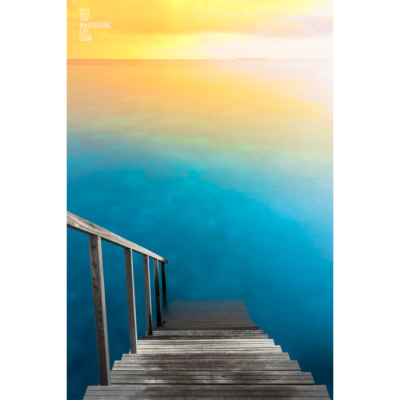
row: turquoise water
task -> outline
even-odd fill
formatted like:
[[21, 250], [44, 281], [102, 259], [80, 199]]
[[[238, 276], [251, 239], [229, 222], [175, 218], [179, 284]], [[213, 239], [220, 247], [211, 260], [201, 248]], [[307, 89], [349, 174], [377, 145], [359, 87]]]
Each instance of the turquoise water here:
[[[312, 372], [316, 383], [326, 385], [333, 398], [332, 124], [331, 89], [331, 63], [318, 61], [145, 62], [81, 63], [68, 66], [68, 210], [167, 258], [168, 299], [218, 299], [243, 298], [252, 320], [299, 363], [302, 370]], [[68, 399], [81, 399], [88, 385], [98, 385], [97, 355], [87, 235], [68, 230], [67, 294], [67, 337]], [[111, 364], [129, 350], [127, 310], [123, 249], [103, 242], [103, 252]], [[145, 334], [146, 326], [142, 259], [134, 254], [135, 285], [139, 336]]]

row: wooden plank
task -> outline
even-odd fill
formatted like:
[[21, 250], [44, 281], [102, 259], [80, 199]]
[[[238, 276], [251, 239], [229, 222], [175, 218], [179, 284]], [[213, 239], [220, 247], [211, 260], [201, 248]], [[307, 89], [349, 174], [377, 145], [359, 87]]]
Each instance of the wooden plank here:
[[194, 336], [209, 335], [213, 334], [222, 335], [226, 334], [227, 335], [231, 334], [240, 335], [238, 334], [247, 335], [265, 335], [262, 330], [252, 330], [254, 329], [242, 330], [238, 329], [238, 330], [229, 329], [213, 330], [205, 330], [199, 329], [195, 331], [192, 330], [170, 331], [167, 330], [161, 331], [157, 329], [154, 329], [154, 336], [181, 336], [185, 335], [190, 336]]
[[[289, 361], [287, 360], [283, 362], [265, 362], [258, 364], [246, 364], [246, 371], [300, 371], [300, 369], [297, 361]], [[243, 365], [233, 364], [215, 364], [201, 364], [193, 365], [189, 368], [193, 371], [243, 371]], [[144, 364], [141, 365], [135, 364], [129, 366], [123, 365], [114, 366], [113, 371], [122, 370], [128, 371], [139, 370], [143, 370], [152, 371], [156, 370], [161, 371], [166, 369], [165, 364], [154, 364], [151, 366]], [[170, 370], [178, 371], [187, 370], [187, 365], [178, 365], [176, 364], [167, 368]]]
[[[293, 364], [294, 365], [267, 365], [262, 367], [262, 369], [259, 367], [250, 367], [246, 369], [251, 372], [268, 371], [300, 371], [300, 368]], [[195, 372], [214, 371], [241, 371], [241, 367], [234, 366], [228, 365], [230, 366], [217, 366], [213, 367], [203, 366], [195, 366], [191, 367], [191, 371]], [[122, 367], [114, 368], [113, 371], [126, 371], [130, 372], [135, 371], [151, 372], [158, 371], [165, 371], [165, 366], [159, 367], [161, 366], [154, 367], [146, 366]], [[183, 371], [186, 371], [187, 367], [179, 367], [177, 366], [170, 370], [176, 374], [178, 374]]]
[[209, 353], [225, 351], [228, 352], [234, 352], [244, 354], [249, 352], [256, 353], [258, 352], [263, 353], [281, 353], [282, 351], [280, 346], [272, 347], [262, 347], [264, 348], [256, 347], [250, 347], [244, 348], [240, 346], [230, 347], [226, 346], [222, 347], [209, 347], [197, 348], [199, 347], [191, 348], [184, 347], [174, 348], [164, 348], [160, 346], [155, 349], [151, 349], [140, 347], [138, 348], [141, 354], [161, 354], [168, 353], [179, 354], [183, 354], [186, 352], [194, 353], [193, 352], [203, 353], [204, 352]]
[[[146, 350], [140, 350], [140, 353], [145, 354], [159, 354], [161, 353], [166, 355], [167, 354], [173, 355], [180, 354], [189, 354], [194, 356], [200, 354], [205, 354], [209, 355], [213, 354], [224, 355], [229, 354], [236, 355], [240, 355], [244, 353], [237, 350], [216, 350], [212, 351], [202, 350], [189, 350], [180, 352], [172, 351], [166, 351], [158, 353], [154, 351], [153, 352]], [[254, 355], [259, 354], [263, 354], [267, 355], [273, 353], [279, 353], [281, 352], [280, 348], [279, 350], [267, 351], [253, 350], [255, 351], [251, 350], [246, 351], [246, 353]]]
[[167, 309], [167, 305], [166, 290], [166, 281], [165, 268], [165, 264], [162, 260], [161, 262], [161, 266], [162, 284], [163, 302], [164, 308]]
[[[326, 400], [330, 399], [329, 396], [316, 396], [314, 395], [311, 397], [301, 394], [301, 396], [292, 396], [284, 394], [280, 396], [269, 396], [263, 395], [262, 398], [264, 400], [278, 400], [282, 399], [287, 400]], [[201, 398], [209, 400], [220, 400], [222, 396], [214, 395], [208, 395], [205, 397], [199, 397], [196, 395], [189, 395], [184, 394], [163, 395], [162, 400], [186, 400], [194, 398], [201, 399]], [[229, 396], [229, 400], [254, 400], [254, 396], [247, 396], [239, 393], [239, 394]], [[114, 395], [112, 400], [136, 400], [139, 398], [134, 395], [131, 396], [129, 395]], [[152, 395], [147, 393], [145, 394], [140, 394], [140, 400], [152, 400], [161, 398], [159, 394]], [[100, 395], [93, 395], [89, 394], [84, 397], [84, 400], [105, 400], [109, 397]]]
[[[242, 359], [249, 359], [260, 358], [265, 359], [271, 357], [279, 357], [288, 356], [288, 353], [284, 353], [280, 351], [274, 351], [268, 352], [262, 351], [264, 352], [258, 353], [237, 352], [236, 354], [216, 354], [212, 352], [207, 354], [201, 353], [195, 355], [182, 353], [172, 354], [172, 355], [168, 353], [159, 355], [159, 360], [180, 359], [180, 360], [185, 359], [197, 360], [206, 359], [229, 359], [233, 358]], [[140, 351], [140, 357], [135, 357], [123, 356], [121, 361], [138, 360], [153, 360], [158, 357], [154, 354], [142, 354]]]
[[148, 353], [155, 352], [169, 352], [180, 353], [188, 351], [197, 351], [201, 352], [204, 351], [208, 352], [225, 350], [223, 351], [234, 351], [243, 353], [249, 351], [256, 351], [258, 348], [260, 351], [275, 352], [275, 351], [282, 352], [281, 347], [276, 345], [257, 346], [233, 345], [214, 345], [183, 346], [185, 345], [175, 347], [173, 346], [160, 346], [152, 347], [142, 346], [139, 342], [138, 348], [140, 352], [144, 351]]
[[280, 364], [282, 363], [291, 361], [289, 355], [283, 355], [281, 356], [272, 356], [268, 358], [259, 358], [255, 359], [247, 358], [233, 357], [230, 359], [226, 359], [222, 360], [217, 358], [211, 359], [203, 359], [194, 361], [187, 359], [176, 360], [172, 359], [154, 360], [147, 360], [128, 362], [130, 361], [115, 361], [113, 367], [113, 371], [120, 367], [127, 367], [125, 368], [140, 366], [165, 366], [163, 367], [183, 366], [185, 365], [189, 368], [200, 365], [203, 366], [208, 366], [216, 365], [221, 366], [225, 365], [228, 367], [233, 364], [240, 363], [244, 368], [250, 365], [258, 366], [261, 370], [264, 365]]
[[[197, 327], [184, 326], [180, 327], [168, 327], [161, 326], [163, 327], [157, 327], [158, 332], [179, 331], [197, 331]], [[233, 330], [243, 330], [243, 327], [227, 326], [209, 326], [203, 325], [200, 330], [228, 330], [226, 329]], [[255, 326], [253, 327], [248, 327], [245, 329], [254, 330], [259, 330], [259, 327]]]
[[252, 320], [245, 321], [228, 319], [226, 320], [202, 319], [203, 320], [168, 320], [167, 323], [169, 325], [189, 324], [200, 325], [205, 323], [208, 324], [236, 324], [251, 325], [255, 325], [255, 324]]
[[157, 322], [157, 326], [162, 326], [161, 307], [160, 289], [159, 278], [159, 274], [158, 261], [157, 259], [153, 259], [154, 267], [155, 288], [156, 309]]
[[203, 324], [210, 325], [224, 325], [222, 324], [228, 325], [232, 325], [255, 326], [256, 324], [252, 321], [236, 321], [226, 320], [216, 321], [212, 320], [196, 321], [172, 321], [167, 318], [166, 319], [166, 325], [192, 325], [201, 327]]
[[186, 340], [197, 339], [207, 339], [211, 337], [216, 337], [220, 339], [227, 338], [233, 336], [237, 338], [250, 339], [269, 339], [268, 335], [261, 333], [258, 331], [254, 330], [247, 333], [241, 333], [238, 329], [237, 333], [235, 330], [224, 331], [220, 330], [221, 331], [209, 329], [211, 330], [195, 331], [166, 331], [162, 333], [153, 328], [154, 335], [151, 339], [167, 340], [172, 340], [175, 338], [182, 338]]
[[247, 334], [242, 334], [233, 332], [221, 334], [215, 333], [216, 332], [203, 333], [199, 335], [193, 334], [194, 335], [189, 334], [185, 334], [165, 335], [156, 334], [154, 329], [153, 331], [154, 335], [150, 338], [146, 338], [146, 340], [195, 340], [199, 339], [208, 340], [217, 339], [232, 338], [254, 340], [260, 340], [269, 339], [268, 335], [263, 334], [259, 335]]
[[154, 344], [164, 345], [167, 343], [178, 345], [184, 343], [221, 343], [225, 342], [240, 343], [274, 343], [274, 340], [267, 337], [262, 336], [257, 336], [248, 337], [244, 336], [238, 336], [231, 338], [228, 336], [216, 336], [215, 338], [211, 337], [193, 337], [175, 337], [161, 338], [154, 336], [151, 341], [147, 340], [142, 342], [156, 343]]
[[142, 378], [116, 378], [112, 377], [111, 381], [113, 385], [116, 384], [184, 384], [188, 385], [195, 384], [234, 384], [269, 385], [283, 384], [290, 385], [314, 385], [314, 379], [269, 379], [243, 380], [235, 378], [230, 380], [220, 379], [206, 379], [194, 378], [189, 380], [185, 380], [180, 378], [174, 379], [170, 379], [160, 378], [156, 379]]
[[[247, 352], [243, 352], [242, 354], [238, 355], [233, 355], [229, 354], [223, 355], [214, 354], [210, 355], [202, 355], [202, 354], [193, 356], [189, 354], [167, 355], [160, 354], [157, 359], [158, 361], [181, 360], [186, 360], [184, 359], [201, 361], [202, 360], [221, 360], [219, 361], [228, 360], [232, 360], [234, 359], [241, 362], [247, 360], [267, 360], [273, 358], [277, 358], [281, 359], [284, 357], [289, 357], [288, 353], [278, 352], [265, 353], [257, 354], [247, 354]], [[143, 355], [142, 354], [133, 356], [131, 355], [123, 356], [121, 360], [117, 360], [114, 362], [126, 361], [130, 361], [134, 362], [142, 360], [145, 361], [147, 360], [153, 362], [156, 358], [152, 355]]]
[[[128, 390], [123, 391], [123, 390], [112, 392], [102, 393], [103, 391], [96, 392], [99, 394], [110, 396], [109, 398], [114, 399], [114, 396], [137, 396], [130, 398], [137, 399], [143, 399], [142, 395], [150, 397], [155, 396], [164, 400], [166, 396], [172, 396], [175, 400], [181, 396], [185, 399], [198, 398], [209, 400], [211, 398], [228, 398], [240, 396], [248, 398], [261, 397], [265, 400], [265, 397], [274, 398], [281, 398], [294, 397], [307, 398], [320, 397], [328, 399], [329, 395], [324, 391], [316, 392], [311, 390], [307, 391], [300, 391], [296, 389], [283, 391], [275, 390], [266, 390], [267, 385], [252, 385], [256, 388], [252, 390], [208, 390], [188, 392], [183, 390], [169, 389], [171, 390], [164, 390], [161, 394], [159, 390], [154, 390], [155, 387], [165, 385], [148, 385], [154, 388], [145, 391], [135, 390], [130, 391]], [[85, 398], [90, 398], [97, 395], [95, 392], [87, 392]], [[228, 385], [214, 385], [221, 389]], [[312, 386], [303, 385], [305, 389], [312, 387]], [[257, 391], [257, 386], [261, 386]], [[121, 385], [124, 386], [131, 386], [129, 385]], [[139, 385], [132, 385], [138, 387]], [[189, 387], [192, 385], [185, 385]], [[289, 388], [291, 385], [287, 385]]]
[[228, 366], [240, 362], [244, 370], [248, 364], [261, 367], [268, 364], [280, 364], [290, 362], [290, 360], [286, 360], [281, 357], [272, 357], [267, 360], [253, 360], [249, 359], [241, 360], [235, 359], [233, 358], [229, 360], [214, 360], [216, 359], [208, 360], [207, 359], [201, 360], [192, 360], [188, 359], [180, 360], [157, 360], [151, 361], [147, 360], [135, 361], [120, 361], [116, 360], [114, 363], [114, 368], [123, 366], [127, 367], [141, 365], [146, 365], [163, 366], [167, 365], [171, 367], [177, 365], [175, 366], [180, 366], [187, 365], [188, 367], [194, 365], [200, 365], [204, 366], [213, 365], [224, 365]]
[[93, 299], [95, 316], [96, 333], [98, 357], [99, 374], [100, 380], [100, 385], [110, 385], [110, 367], [108, 341], [107, 320], [104, 282], [101, 240], [100, 236], [89, 234], [89, 244], [91, 271], [93, 295]]
[[[198, 358], [211, 357], [209, 358], [222, 357], [230, 357], [230, 354], [222, 355], [216, 354], [212, 352], [214, 351], [210, 351], [205, 353], [200, 351], [197, 355], [190, 355], [185, 356], [185, 352], [179, 352], [175, 354], [171, 355], [165, 354], [160, 354], [160, 359], [165, 358], [177, 357], [178, 358], [184, 358], [184, 357], [193, 359]], [[145, 354], [140, 351], [140, 353], [136, 355], [123, 355], [122, 358], [135, 359], [151, 359], [157, 356], [155, 353], [151, 353]], [[259, 353], [264, 357], [269, 355], [267, 354], [288, 354], [282, 352], [280, 347], [279, 350], [273, 349], [272, 350], [266, 349], [262, 349]], [[246, 351], [235, 351], [239, 357], [252, 357], [257, 356], [257, 351], [250, 354]]]
[[148, 375], [144, 376], [130, 375], [112, 375], [111, 380], [112, 384], [140, 384], [144, 383], [163, 384], [222, 384], [239, 385], [237, 384], [258, 385], [262, 384], [269, 385], [275, 384], [298, 385], [314, 385], [314, 381], [312, 377], [292, 376], [276, 376], [254, 377], [236, 377], [230, 378], [210, 376], [203, 376], [199, 375], [195, 376], [188, 376], [184, 377], [176, 375], [177, 376], [152, 377]]
[[114, 366], [128, 366], [149, 364], [160, 365], [164, 364], [175, 365], [193, 365], [220, 364], [233, 364], [239, 362], [243, 365], [250, 364], [257, 364], [262, 365], [266, 363], [272, 363], [276, 362], [279, 363], [285, 361], [283, 356], [272, 356], [266, 359], [246, 358], [242, 359], [233, 357], [229, 359], [230, 358], [218, 359], [212, 358], [196, 359], [194, 360], [189, 358], [179, 359], [172, 359], [174, 358], [159, 360], [129, 360], [125, 359], [121, 361], [117, 360], [114, 362]]
[[249, 391], [253, 390], [258, 391], [263, 391], [271, 393], [297, 392], [322, 394], [327, 391], [326, 386], [318, 385], [311, 385], [307, 386], [301, 385], [267, 385], [263, 386], [257, 385], [114, 385], [106, 387], [94, 386], [89, 386], [87, 390], [94, 393], [99, 392], [107, 393], [111, 394], [117, 392], [126, 392], [130, 390], [135, 391], [153, 391], [158, 393], [162, 393], [167, 390], [172, 391], [179, 391], [190, 392], [199, 391], [201, 392], [206, 391], [210, 392], [215, 391], [229, 392], [230, 391]]
[[173, 375], [159, 376], [151, 374], [141, 375], [112, 374], [111, 377], [114, 381], [119, 380], [126, 382], [133, 380], [137, 382], [144, 379], [150, 379], [170, 381], [182, 380], [188, 383], [195, 383], [195, 380], [207, 380], [211, 381], [210, 384], [217, 383], [240, 384], [259, 384], [263, 382], [267, 384], [271, 384], [271, 382], [277, 380], [286, 381], [286, 384], [294, 384], [287, 382], [296, 380], [300, 382], [300, 384], [314, 384], [312, 376], [293, 375], [275, 375], [253, 376], [235, 376], [229, 377], [214, 375], [209, 375], [205, 374], [201, 375], [190, 375], [182, 376], [178, 374]]
[[138, 342], [138, 348], [142, 350], [156, 351], [169, 350], [175, 351], [198, 350], [205, 350], [209, 349], [210, 351], [214, 349], [219, 350], [225, 349], [226, 350], [244, 350], [269, 349], [281, 349], [281, 347], [273, 344], [268, 344], [262, 345], [258, 343], [254, 345], [250, 345], [230, 344], [227, 343], [223, 344], [214, 344], [206, 345], [208, 344], [200, 345], [195, 345], [167, 346], [169, 345], [161, 346], [145, 346]]
[[260, 341], [253, 343], [239, 343], [223, 341], [219, 343], [211, 342], [211, 341], [203, 343], [171, 343], [167, 341], [162, 343], [155, 343], [147, 341], [141, 341], [138, 345], [138, 347], [146, 349], [159, 349], [163, 348], [165, 349], [172, 348], [177, 349], [210, 348], [219, 348], [223, 347], [234, 348], [242, 348], [244, 349], [249, 347], [254, 348], [276, 347], [280, 347], [271, 342], [260, 343]]
[[235, 335], [233, 334], [229, 335], [217, 336], [212, 335], [192, 336], [154, 336], [154, 329], [152, 337], [141, 336], [141, 340], [150, 341], [156, 340], [169, 341], [189, 340], [187, 341], [197, 340], [200, 336], [204, 341], [211, 340], [223, 340], [225, 337], [227, 340], [231, 339], [235, 339], [258, 340], [268, 340], [268, 335], [264, 335], [257, 337], [258, 336]]
[[80, 217], [69, 212], [67, 212], [67, 227], [81, 232], [83, 233], [95, 235], [100, 237], [104, 240], [111, 243], [124, 248], [129, 248], [138, 253], [152, 257], [165, 263], [168, 263], [168, 260], [146, 249], [111, 232]]
[[200, 325], [205, 324], [225, 324], [244, 325], [250, 325], [254, 326], [255, 324], [254, 322], [250, 321], [227, 320], [217, 321], [219, 320], [174, 320], [172, 321], [168, 321], [167, 320], [166, 325], [181, 325], [190, 324], [202, 326]]
[[240, 323], [235, 323], [223, 322], [217, 323], [212, 321], [210, 322], [204, 322], [200, 324], [196, 323], [170, 323], [166, 322], [164, 326], [162, 328], [166, 329], [167, 328], [180, 328], [189, 327], [190, 329], [195, 328], [202, 329], [203, 326], [211, 326], [211, 327], [215, 326], [216, 328], [225, 327], [230, 330], [232, 326], [233, 327], [236, 328], [241, 327], [245, 330], [252, 328], [256, 326], [255, 323], [248, 323], [244, 322]]
[[135, 376], [144, 375], [155, 378], [163, 376], [176, 376], [185, 378], [186, 377], [198, 376], [215, 377], [225, 377], [229, 378], [238, 377], [242, 379], [255, 377], [284, 376], [296, 377], [303, 376], [308, 378], [312, 378], [312, 374], [310, 372], [292, 371], [273, 371], [269, 370], [265, 371], [261, 370], [251, 371], [244, 370], [234, 371], [196, 371], [188, 370], [178, 371], [166, 369], [160, 371], [136, 370], [131, 371], [127, 370], [121, 370], [111, 371], [111, 376]]
[[242, 326], [244, 327], [255, 326], [257, 325], [253, 322], [239, 322], [221, 321], [215, 322], [215, 321], [193, 322], [170, 322], [166, 321], [164, 325], [165, 328], [183, 326], [188, 326], [197, 328], [201, 328], [203, 325], [212, 326]]
[[147, 327], [147, 335], [152, 335], [153, 333], [152, 317], [151, 294], [150, 278], [149, 263], [149, 256], [147, 255], [143, 255], [144, 276], [145, 294], [146, 311]]
[[163, 348], [172, 347], [176, 348], [185, 347], [194, 347], [217, 346], [252, 346], [250, 347], [259, 346], [263, 347], [268, 346], [275, 346], [274, 342], [265, 340], [243, 341], [234, 341], [234, 339], [230, 339], [233, 341], [221, 340], [217, 341], [207, 340], [200, 342], [194, 340], [183, 343], [180, 341], [163, 341], [159, 342], [153, 341], [140, 341], [139, 347], [150, 348], [154, 348], [165, 347]]
[[208, 339], [194, 338], [190, 340], [185, 339], [165, 340], [158, 340], [155, 337], [154, 340], [143, 340], [139, 343], [142, 345], [149, 343], [149, 345], [156, 346], [168, 346], [166, 345], [175, 346], [185, 345], [206, 344], [221, 344], [225, 343], [232, 344], [253, 344], [260, 345], [268, 343], [269, 344], [275, 344], [274, 339], [255, 339], [237, 338], [231, 339], [227, 338], [213, 339]]
[[[272, 396], [272, 397], [263, 395], [262, 398], [264, 400], [278, 400], [282, 399], [287, 400], [330, 400], [329, 396], [315, 396], [309, 397], [302, 394], [301, 397], [297, 396], [290, 396], [286, 395], [278, 396]], [[175, 394], [171, 396], [167, 395], [162, 395], [162, 400], [187, 400], [193, 398], [202, 398], [195, 395], [191, 396], [186, 394], [179, 395]], [[129, 395], [114, 395], [112, 400], [136, 400], [139, 398], [134, 395], [131, 396]], [[85, 395], [84, 400], [105, 400], [109, 398], [106, 394], [105, 396], [99, 395], [90, 395]], [[153, 395], [144, 394], [140, 394], [140, 400], [152, 400], [161, 398], [159, 394]], [[229, 397], [230, 400], [254, 400], [254, 396], [249, 397], [245, 395], [239, 395], [241, 394]], [[211, 400], [220, 400], [221, 396], [217, 397], [208, 395], [204, 399]]]
[[[203, 348], [182, 348], [179, 347], [175, 348], [166, 348], [163, 350], [162, 348], [152, 349], [144, 348], [140, 348], [140, 352], [143, 354], [150, 354], [159, 352], [168, 353], [182, 353], [186, 352], [191, 353], [210, 353], [217, 352], [215, 353], [227, 352], [244, 353], [243, 349], [235, 347], [236, 348], [227, 348], [229, 347], [221, 348], [215, 348], [211, 349]], [[262, 353], [269, 352], [282, 352], [280, 345], [275, 347], [271, 347], [260, 349], [255, 348], [251, 348], [244, 350], [247, 352], [257, 353], [258, 352]]]
[[128, 315], [129, 326], [130, 350], [132, 354], [137, 354], [137, 329], [136, 316], [135, 295], [134, 284], [133, 263], [132, 252], [130, 248], [124, 248], [125, 262], [126, 277], [127, 293]]
[[[207, 362], [221, 364], [225, 362], [230, 362], [234, 361], [236, 362], [247, 363], [252, 361], [252, 358], [254, 362], [261, 357], [262, 362], [272, 363], [275, 362], [285, 362], [286, 355], [280, 356], [274, 356], [273, 354], [269, 353], [267, 357], [263, 357], [262, 353], [252, 353], [251, 355], [252, 357], [241, 357], [237, 356], [233, 357], [225, 357], [223, 354], [219, 357], [199, 357], [197, 360], [197, 357], [182, 357], [178, 358], [172, 357], [156, 359], [137, 359], [133, 360], [129, 359], [119, 360], [114, 361], [114, 365], [123, 365], [121, 364], [129, 365], [147, 362], [152, 362], [156, 364], [167, 363], [195, 363], [197, 362], [199, 364]], [[275, 353], [278, 354], [283, 354], [281, 353]]]

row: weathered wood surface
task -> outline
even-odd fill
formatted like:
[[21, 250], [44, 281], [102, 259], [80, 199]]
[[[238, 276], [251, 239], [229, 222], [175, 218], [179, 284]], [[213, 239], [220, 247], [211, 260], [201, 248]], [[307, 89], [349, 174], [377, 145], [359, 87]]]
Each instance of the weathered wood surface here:
[[[143, 340], [150, 341], [154, 341], [158, 340], [162, 341], [167, 340], [175, 340], [173, 341], [185, 340], [192, 341], [197, 339], [197, 337], [195, 336], [190, 335], [186, 336], [172, 336], [174, 335], [166, 336], [154, 336], [154, 332], [153, 331], [153, 336], [149, 337], [143, 335], [141, 339]], [[210, 335], [202, 335], [202, 337], [212, 339], [218, 339], [222, 336], [228, 340], [233, 339], [240, 339], [246, 336], [242, 335], [229, 334], [218, 336], [216, 334], [212, 334]], [[251, 340], [261, 340], [268, 339], [268, 335], [262, 336], [258, 336], [248, 335], [250, 336], [245, 338]]]
[[128, 248], [124, 248], [125, 261], [126, 279], [127, 293], [128, 315], [129, 326], [130, 346], [130, 350], [132, 354], [137, 354], [137, 333], [136, 314], [135, 295], [134, 284], [133, 265], [132, 250]]
[[[199, 399], [208, 400], [220, 400], [222, 397], [208, 396], [192, 396], [188, 397], [187, 395], [179, 396], [173, 395], [175, 396], [162, 396], [162, 400], [183, 400], [192, 399], [201, 400]], [[141, 395], [125, 396], [118, 396], [120, 395], [112, 397], [113, 400], [154, 400], [154, 396]], [[280, 396], [280, 398], [284, 398], [286, 400], [325, 400], [329, 399], [329, 396], [322, 397], [318, 396], [309, 397], [309, 396], [300, 397], [294, 396]], [[87, 395], [84, 398], [84, 400], [108, 400], [111, 398], [107, 396]], [[254, 400], [254, 397], [240, 396], [233, 396], [228, 398], [231, 400]], [[276, 400], [276, 397], [262, 396], [262, 400]]]
[[138, 253], [149, 256], [153, 258], [161, 261], [164, 263], [168, 263], [168, 260], [148, 250], [105, 229], [71, 213], [67, 211], [67, 227], [81, 232], [83, 233], [95, 235], [100, 237], [104, 240], [111, 243], [124, 248], [129, 248]]
[[85, 398], [92, 398], [99, 395], [108, 396], [113, 399], [120, 396], [131, 396], [133, 400], [135, 397], [141, 399], [145, 396], [158, 396], [164, 398], [164, 396], [175, 396], [176, 399], [179, 396], [189, 398], [193, 397], [198, 398], [209, 399], [210, 396], [218, 398], [244, 397], [248, 398], [261, 397], [272, 397], [276, 399], [283, 398], [314, 398], [319, 397], [325, 399], [330, 399], [325, 386], [320, 386], [309, 384], [302, 385], [292, 384], [267, 385], [261, 384], [257, 385], [249, 384], [240, 384], [236, 385], [215, 383], [217, 384], [194, 384], [190, 385], [174, 384], [118, 384], [103, 388], [101, 387], [89, 387], [86, 394]]
[[195, 336], [208, 335], [216, 334], [219, 336], [226, 334], [230, 335], [233, 334], [237, 335], [242, 334], [246, 335], [246, 336], [250, 337], [250, 335], [259, 335], [264, 334], [262, 330], [252, 330], [240, 329], [234, 330], [230, 329], [212, 330], [213, 329], [207, 330], [199, 329], [194, 331], [192, 330], [179, 330], [178, 332], [174, 331], [167, 330], [159, 331], [160, 330], [154, 331], [154, 336], [181, 336], [185, 335], [189, 336], [191, 335]]
[[89, 247], [91, 270], [94, 308], [95, 318], [96, 334], [98, 357], [98, 365], [99, 369], [100, 385], [108, 385], [111, 383], [110, 376], [110, 363], [109, 358], [108, 335], [107, 325], [106, 306], [104, 280], [101, 241], [100, 236], [89, 234]]
[[169, 322], [178, 321], [210, 321], [225, 321], [229, 320], [239, 322], [251, 322], [247, 309], [243, 300], [241, 299], [236, 299], [232, 300], [224, 300], [214, 301], [210, 300], [196, 301], [176, 301], [168, 302], [168, 310], [166, 311], [164, 320]]
[[[168, 312], [173, 319], [164, 323], [162, 327], [154, 326], [152, 336], [146, 336], [137, 343], [137, 354], [124, 354], [121, 360], [115, 361], [111, 373], [111, 387], [88, 387], [85, 400], [111, 399], [115, 400], [136, 399], [146, 400], [155, 399], [171, 400], [196, 399], [218, 400], [226, 398], [232, 400], [236, 399], [303, 400], [330, 400], [326, 387], [316, 385], [310, 372], [301, 372], [298, 362], [290, 359], [288, 353], [283, 353], [281, 347], [255, 326], [242, 309], [237, 320], [231, 319], [235, 312], [230, 310], [226, 303], [219, 308], [223, 313], [225, 320], [215, 320], [216, 313], [211, 311], [212, 319], [205, 319], [207, 307], [212, 308], [209, 303], [202, 303], [201, 310], [192, 321], [188, 317], [180, 321], [178, 315]], [[171, 310], [185, 310], [186, 307], [175, 306]]]
[[[279, 352], [251, 354], [244, 352], [233, 354], [216, 354], [212, 352], [208, 354], [201, 353], [196, 355], [195, 359], [199, 361], [204, 360], [238, 360], [242, 361], [249, 360], [256, 361], [258, 360], [267, 361], [271, 359], [277, 359], [282, 360], [285, 358], [289, 359], [288, 353]], [[133, 358], [129, 355], [123, 355], [122, 360], [116, 360], [115, 363], [120, 363], [121, 361], [125, 361], [134, 362], [142, 360], [153, 360], [152, 362], [156, 361], [163, 362], [163, 360], [193, 360], [192, 354], [186, 354], [182, 353], [176, 354], [161, 354], [158, 358], [153, 354], [144, 354], [140, 353]]]
[[[252, 330], [257, 330], [260, 328], [256, 326], [245, 327], [243, 326], [238, 326], [236, 327], [231, 325], [229, 326], [220, 326], [208, 325], [204, 325], [200, 328], [203, 330], [217, 330], [219, 329], [224, 330], [228, 329], [237, 330], [243, 330], [244, 328]], [[178, 327], [178, 326], [168, 328], [163, 326], [159, 327], [160, 331], [174, 330], [180, 331], [181, 330], [197, 330], [197, 327], [185, 325], [186, 326], [182, 326]]]
[[149, 262], [149, 257], [146, 255], [144, 255], [143, 258], [144, 275], [145, 295], [146, 312], [147, 326], [147, 335], [152, 335], [153, 331], [152, 316], [151, 293], [150, 279]]
[[158, 349], [167, 348], [171, 347], [176, 349], [178, 345], [183, 348], [189, 348], [202, 347], [209, 348], [214, 346], [221, 347], [226, 347], [239, 346], [239, 348], [252, 347], [267, 347], [275, 346], [274, 341], [264, 340], [246, 340], [234, 339], [214, 340], [211, 339], [199, 341], [197, 340], [185, 341], [183, 340], [171, 342], [152, 340], [154, 341], [143, 341], [138, 344], [139, 347], [144, 348], [149, 348]]
[[216, 377], [226, 377], [231, 378], [238, 377], [242, 379], [258, 377], [279, 376], [293, 376], [295, 377], [304, 376], [308, 378], [312, 378], [311, 372], [291, 371], [249, 371], [245, 370], [239, 371], [194, 371], [190, 370], [180, 371], [178, 375], [174, 370], [165, 369], [161, 371], [149, 371], [145, 370], [125, 371], [111, 371], [111, 376], [139, 376], [144, 375], [152, 377], [169, 376], [178, 376], [182, 378], [195, 376]]
[[166, 290], [166, 280], [165, 267], [165, 263], [163, 262], [161, 262], [161, 267], [162, 283], [162, 287], [163, 301], [164, 309], [167, 309], [167, 305]]
[[161, 312], [161, 304], [160, 291], [159, 274], [158, 261], [159, 260], [155, 259], [153, 260], [154, 268], [155, 288], [156, 309], [157, 326], [161, 326], [162, 325]]

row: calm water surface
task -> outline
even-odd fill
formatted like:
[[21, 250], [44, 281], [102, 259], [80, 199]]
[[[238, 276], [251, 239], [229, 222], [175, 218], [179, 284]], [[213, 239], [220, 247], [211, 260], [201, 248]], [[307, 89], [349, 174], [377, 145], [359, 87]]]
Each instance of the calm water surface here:
[[[70, 62], [68, 66], [68, 210], [143, 246], [167, 258], [168, 299], [244, 299], [252, 320], [299, 363], [302, 370], [312, 372], [316, 383], [326, 385], [333, 397], [333, 271], [332, 194], [332, 66], [330, 61], [138, 61]], [[87, 235], [68, 230], [67, 291], [68, 295], [67, 326], [68, 399], [82, 399], [87, 385], [98, 385], [97, 355]], [[103, 251], [111, 364], [129, 350], [127, 308], [123, 249], [103, 242]], [[142, 261], [140, 255], [133, 255], [139, 336], [145, 334], [146, 328]]]

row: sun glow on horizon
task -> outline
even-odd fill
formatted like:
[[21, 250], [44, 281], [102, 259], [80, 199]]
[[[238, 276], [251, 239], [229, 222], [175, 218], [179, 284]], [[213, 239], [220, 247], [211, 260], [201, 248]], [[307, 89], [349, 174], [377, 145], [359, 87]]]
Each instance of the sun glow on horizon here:
[[[326, 0], [142, 0], [67, 0], [67, 51], [69, 59], [224, 59], [247, 58], [297, 59], [332, 59], [332, 0]], [[104, 29], [98, 25], [87, 30], [91, 40], [80, 40], [80, 30], [84, 28], [80, 10], [90, 10], [87, 22], [109, 22], [111, 27]]]

